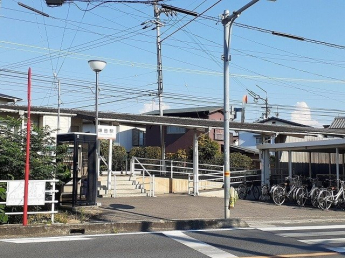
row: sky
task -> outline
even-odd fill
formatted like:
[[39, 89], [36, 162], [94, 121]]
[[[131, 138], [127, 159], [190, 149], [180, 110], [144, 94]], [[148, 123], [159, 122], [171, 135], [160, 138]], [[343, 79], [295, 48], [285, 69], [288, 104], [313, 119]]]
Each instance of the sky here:
[[[32, 68], [32, 105], [38, 106], [57, 107], [58, 101], [57, 79], [61, 86], [61, 108], [95, 110], [95, 74], [88, 65], [88, 60], [98, 59], [106, 61], [107, 65], [99, 75], [99, 111], [106, 111], [137, 114], [158, 109], [156, 33], [154, 26], [144, 29], [142, 23], [150, 24], [154, 17], [153, 6], [142, 1], [115, 2], [103, 4], [99, 1], [70, 1], [59, 7], [48, 7], [44, 0], [20, 0], [24, 4], [50, 15], [45, 17], [22, 7], [14, 0], [0, 1], [0, 93], [24, 99], [18, 105], [27, 105], [27, 70]], [[248, 95], [246, 107], [246, 122], [254, 122], [261, 119], [266, 99], [270, 108], [270, 115], [308, 125], [319, 127], [330, 124], [336, 116], [345, 116], [345, 0], [281, 0], [273, 1], [261, 0], [242, 13], [236, 20], [231, 35], [230, 90], [230, 105], [241, 108], [243, 96]], [[163, 82], [163, 109], [209, 106], [223, 106], [223, 62], [221, 58], [223, 53], [224, 29], [220, 19], [225, 10], [234, 11], [247, 4], [248, 0], [167, 0], [159, 2], [203, 14], [197, 18], [180, 13], [170, 14], [161, 13], [161, 26]], [[272, 31], [284, 33], [304, 38], [299, 40], [273, 35]], [[257, 102], [248, 92], [257, 94]]]

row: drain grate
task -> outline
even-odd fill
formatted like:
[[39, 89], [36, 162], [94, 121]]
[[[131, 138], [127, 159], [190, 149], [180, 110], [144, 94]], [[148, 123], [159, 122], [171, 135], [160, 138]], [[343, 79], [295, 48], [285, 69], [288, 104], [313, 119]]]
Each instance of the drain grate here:
[[85, 234], [85, 229], [70, 229], [70, 234]]

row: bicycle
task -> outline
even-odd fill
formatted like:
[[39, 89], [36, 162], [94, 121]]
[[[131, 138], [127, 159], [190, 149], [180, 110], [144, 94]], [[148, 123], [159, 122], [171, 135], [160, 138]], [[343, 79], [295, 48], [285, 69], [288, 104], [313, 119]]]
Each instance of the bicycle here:
[[[318, 179], [309, 178], [306, 180], [310, 181], [310, 184], [299, 187], [296, 191], [296, 201], [299, 206], [304, 206], [307, 200], [310, 199], [311, 203], [314, 207], [317, 207], [318, 203], [317, 199], [320, 191], [318, 187], [317, 186]], [[308, 190], [308, 187], [309, 189], [311, 184], [311, 188], [312, 189]]]
[[260, 191], [258, 187], [259, 186], [255, 186], [253, 180], [251, 183], [250, 181], [250, 186], [248, 186], [246, 181], [243, 182], [243, 183], [239, 185], [237, 189], [238, 195], [239, 198], [244, 200], [249, 195], [252, 193], [255, 200], [258, 200], [260, 196]]
[[263, 186], [262, 184], [261, 190], [261, 194], [259, 198], [260, 201], [266, 201], [270, 200], [271, 196], [270, 197], [270, 192], [268, 184], [264, 184]]
[[343, 205], [345, 201], [345, 196], [344, 181], [340, 180], [339, 179], [340, 185], [340, 187], [336, 194], [334, 194], [336, 190], [333, 186], [331, 189], [325, 189], [321, 191], [320, 192], [318, 198], [319, 207], [323, 210], [327, 210], [333, 205]]
[[284, 185], [276, 185], [272, 192], [272, 198], [275, 204], [277, 205], [281, 205], [286, 201], [284, 200], [289, 199], [291, 200], [296, 198], [296, 195], [297, 185], [300, 185], [300, 177], [298, 176], [294, 178], [286, 177], [286, 181], [291, 181], [290, 188], [290, 189], [287, 193], [287, 189], [288, 183], [286, 182], [285, 181]]

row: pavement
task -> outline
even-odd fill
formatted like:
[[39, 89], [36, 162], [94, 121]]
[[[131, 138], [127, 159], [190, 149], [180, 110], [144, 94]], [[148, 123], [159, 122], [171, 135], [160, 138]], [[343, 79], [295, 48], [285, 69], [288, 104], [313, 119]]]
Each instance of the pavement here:
[[192, 196], [180, 194], [167, 194], [154, 197], [101, 198], [97, 199], [99, 206], [87, 207], [88, 206], [79, 207], [78, 212], [90, 216], [88, 221], [83, 223], [54, 224], [50, 225], [0, 225], [0, 238], [29, 237], [83, 234], [109, 234], [127, 232], [179, 230], [243, 227], [262, 227], [279, 225], [320, 223], [345, 223], [345, 211], [339, 210], [323, 211], [310, 206], [302, 207], [286, 204], [278, 206], [271, 202], [262, 202], [251, 200], [237, 200], [235, 207], [230, 209], [230, 218], [225, 220], [225, 206], [222, 191], [216, 192], [203, 193], [199, 196]]

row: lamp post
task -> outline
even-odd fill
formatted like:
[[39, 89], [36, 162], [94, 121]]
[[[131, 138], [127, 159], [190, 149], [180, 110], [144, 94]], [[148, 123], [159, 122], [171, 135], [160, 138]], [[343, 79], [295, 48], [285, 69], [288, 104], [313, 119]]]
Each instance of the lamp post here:
[[[229, 54], [231, 38], [231, 32], [232, 26], [234, 22], [240, 15], [244, 11], [256, 3], [261, 0], [252, 0], [241, 8], [231, 14], [230, 14], [228, 10], [224, 11], [222, 19], [222, 23], [224, 27], [224, 54], [223, 58], [224, 64], [224, 204], [225, 208], [224, 211], [225, 215], [225, 219], [230, 218], [230, 211], [229, 207], [230, 195], [230, 150], [229, 123], [230, 119], [229, 88], [229, 63], [231, 59]], [[269, 0], [274, 1], [276, 0]]]
[[[99, 95], [98, 82], [98, 74], [103, 70], [106, 65], [106, 63], [105, 61], [97, 60], [92, 60], [88, 61], [89, 64], [91, 69], [96, 73], [96, 83], [95, 102], [95, 123], [96, 141], [96, 175], [98, 178], [100, 171], [100, 146], [98, 138], [98, 99]], [[97, 192], [97, 187], [96, 189], [96, 194]], [[96, 196], [97, 198], [97, 193]]]

